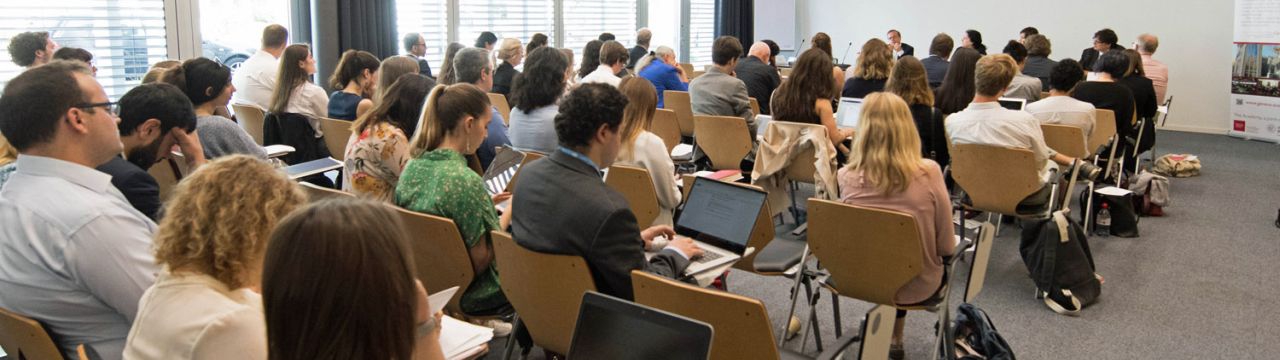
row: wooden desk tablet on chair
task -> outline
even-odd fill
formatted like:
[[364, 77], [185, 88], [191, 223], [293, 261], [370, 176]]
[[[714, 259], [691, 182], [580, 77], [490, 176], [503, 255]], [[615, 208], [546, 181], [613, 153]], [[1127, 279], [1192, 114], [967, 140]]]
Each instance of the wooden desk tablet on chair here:
[[[567, 354], [571, 343], [574, 325], [573, 321], [577, 319], [584, 292], [597, 290], [586, 261], [579, 256], [546, 254], [528, 250], [513, 241], [509, 233], [493, 231], [491, 236], [499, 272], [502, 277], [501, 288], [517, 313], [516, 329], [521, 325], [526, 327], [535, 344], [549, 351], [560, 354]], [[513, 351], [515, 336], [511, 336], [508, 343], [507, 356]]]

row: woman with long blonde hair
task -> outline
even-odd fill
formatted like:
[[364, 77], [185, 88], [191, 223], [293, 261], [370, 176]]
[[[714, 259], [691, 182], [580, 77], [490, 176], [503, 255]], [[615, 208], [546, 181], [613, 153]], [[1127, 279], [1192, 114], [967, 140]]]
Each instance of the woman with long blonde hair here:
[[842, 97], [863, 98], [871, 93], [883, 91], [890, 74], [891, 69], [894, 63], [892, 51], [889, 46], [881, 40], [873, 38], [864, 43], [857, 57], [853, 76], [842, 86]]
[[[680, 204], [681, 193], [676, 186], [675, 177], [675, 167], [663, 140], [647, 130], [652, 124], [656, 111], [657, 96], [655, 87], [648, 80], [638, 77], [628, 77], [623, 79], [618, 88], [628, 99], [619, 128], [622, 147], [619, 152], [617, 162], [624, 165], [645, 168], [649, 173], [656, 189], [661, 210], [653, 225], [672, 225], [674, 209]], [[643, 227], [651, 224], [638, 224]]]
[[[838, 173], [842, 201], [849, 204], [903, 212], [915, 216], [923, 249], [924, 265], [919, 275], [901, 288], [895, 296], [895, 302], [902, 305], [934, 304], [940, 301], [943, 279], [943, 257], [952, 256], [955, 251], [954, 230], [951, 220], [952, 208], [940, 166], [931, 160], [922, 158], [920, 142], [907, 103], [893, 93], [880, 92], [871, 94], [865, 99], [848, 163]], [[893, 335], [890, 358], [901, 359], [903, 355], [903, 328], [906, 311], [899, 311]]]

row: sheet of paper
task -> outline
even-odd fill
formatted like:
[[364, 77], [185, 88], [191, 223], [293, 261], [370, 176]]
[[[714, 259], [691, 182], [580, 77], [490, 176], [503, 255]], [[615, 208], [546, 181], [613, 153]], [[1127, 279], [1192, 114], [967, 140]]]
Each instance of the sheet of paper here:
[[449, 303], [451, 299], [459, 289], [458, 285], [448, 289], [429, 295], [428, 300], [430, 306], [430, 310], [429, 314], [435, 314], [441, 311]]
[[1108, 186], [1095, 190], [1096, 193], [1104, 195], [1113, 196], [1122, 196], [1127, 195], [1132, 193], [1132, 191], [1112, 186]]
[[685, 144], [681, 143], [673, 147], [670, 155], [673, 157], [685, 157], [690, 155], [693, 150], [693, 146], [689, 144]]
[[468, 323], [448, 316], [444, 316], [440, 325], [441, 327], [440, 343], [442, 351], [447, 359], [451, 359], [458, 358], [477, 347], [485, 345], [493, 338], [493, 330], [489, 328]]

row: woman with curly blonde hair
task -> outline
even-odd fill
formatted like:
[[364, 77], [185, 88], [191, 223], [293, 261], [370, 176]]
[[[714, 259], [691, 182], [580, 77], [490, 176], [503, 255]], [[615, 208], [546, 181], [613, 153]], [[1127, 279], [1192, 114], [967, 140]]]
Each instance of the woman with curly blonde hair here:
[[264, 255], [270, 233], [278, 221], [305, 202], [305, 195], [282, 173], [263, 161], [243, 155], [231, 155], [208, 163], [180, 183], [168, 203], [154, 243], [156, 261], [165, 268], [140, 300], [136, 319], [129, 334], [124, 353], [126, 358], [173, 359], [215, 358], [267, 359], [265, 323], [259, 289]]

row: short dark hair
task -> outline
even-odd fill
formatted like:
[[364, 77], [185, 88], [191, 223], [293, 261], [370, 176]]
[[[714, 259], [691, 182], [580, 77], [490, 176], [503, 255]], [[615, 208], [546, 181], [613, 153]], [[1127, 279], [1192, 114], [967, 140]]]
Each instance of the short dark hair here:
[[188, 98], [178, 87], [164, 83], [153, 83], [139, 85], [133, 88], [120, 98], [118, 102], [120, 121], [118, 125], [121, 136], [127, 136], [132, 134], [145, 122], [150, 119], [156, 119], [160, 121], [160, 129], [162, 134], [166, 134], [175, 127], [181, 128], [188, 132], [195, 130], [196, 126], [196, 116], [192, 102]]
[[1028, 26], [1030, 27], [1028, 27], [1023, 28], [1019, 33], [1025, 37], [1027, 37], [1039, 34], [1039, 32], [1037, 28]]
[[93, 58], [93, 54], [83, 48], [69, 47], [63, 47], [55, 51], [53, 55], [54, 59], [65, 60], [77, 60], [86, 63], [86, 64], [92, 62]]
[[475, 42], [475, 47], [484, 48], [491, 44], [496, 43], [498, 39], [494, 33], [487, 31], [480, 33]]
[[628, 100], [618, 89], [611, 85], [596, 83], [580, 84], [561, 101], [558, 114], [554, 117], [554, 124], [560, 145], [569, 148], [582, 148], [588, 146], [597, 130], [604, 126], [615, 131], [619, 129]]
[[207, 58], [200, 57], [184, 61], [181, 66], [165, 71], [161, 76], [160, 81], [166, 83], [174, 85], [184, 93], [194, 105], [198, 106], [218, 97], [226, 86], [231, 83], [231, 72], [228, 67]]
[[599, 56], [600, 60], [600, 64], [611, 66], [615, 64], [621, 63], [625, 64], [628, 60], [629, 56], [628, 50], [620, 43], [614, 40], [604, 41], [601, 47]]
[[526, 45], [525, 54], [527, 54], [537, 48], [544, 46], [548, 46], [548, 42], [549, 40], [548, 36], [542, 33], [535, 33], [530, 39]]
[[413, 47], [417, 45], [418, 41], [422, 39], [422, 35], [416, 32], [412, 32], [405, 35], [402, 40], [403, 47], [405, 52], [411, 52]]
[[84, 63], [78, 61], [56, 60], [45, 65], [33, 68], [21, 73], [9, 81], [0, 95], [0, 131], [13, 147], [23, 152], [32, 146], [52, 140], [56, 133], [59, 122], [72, 107], [88, 102], [89, 95], [82, 90], [74, 73], [80, 73], [90, 77], [90, 71]]
[[35, 52], [45, 49], [49, 39], [49, 33], [44, 31], [36, 32], [23, 32], [12, 37], [8, 46], [8, 51], [13, 62], [17, 65], [25, 67], [34, 64], [36, 57]]
[[459, 50], [454, 56], [452, 63], [454, 76], [457, 83], [474, 83], [480, 80], [483, 74], [493, 72], [489, 59], [489, 51], [482, 48], [471, 47]]
[[781, 50], [780, 46], [774, 41], [769, 39], [762, 40], [762, 42], [769, 46], [770, 52], [770, 57], [776, 56], [780, 54]]
[[1003, 49], [1003, 53], [1011, 56], [1016, 63], [1022, 63], [1026, 58], [1028, 54], [1026, 47], [1021, 43], [1015, 40], [1010, 40]]
[[1108, 28], [1103, 29], [1098, 31], [1094, 34], [1094, 38], [1103, 43], [1110, 45], [1115, 45], [1118, 41], [1118, 36], [1113, 30]]
[[743, 47], [738, 39], [732, 36], [721, 36], [714, 41], [712, 51], [712, 58], [714, 63], [718, 65], [725, 65], [734, 59], [740, 57], [743, 53]]
[[284, 26], [277, 24], [271, 24], [264, 28], [261, 42], [263, 48], [277, 48], [285, 46], [288, 41], [288, 31]]
[[943, 58], [949, 58], [954, 47], [954, 40], [947, 33], [939, 33], [932, 39], [930, 47], [930, 55], [936, 55]]
[[554, 104], [564, 92], [565, 82], [565, 73], [568, 68], [568, 61], [560, 51], [548, 46], [536, 49], [526, 57], [524, 71], [516, 75], [513, 81], [510, 97], [511, 105], [527, 114], [539, 108]]
[[1130, 64], [1129, 58], [1124, 54], [1122, 50], [1112, 49], [1101, 54], [1094, 65], [1094, 71], [1108, 73], [1115, 79], [1120, 79], [1124, 77]]
[[607, 32], [603, 32], [598, 36], [598, 40], [604, 42], [616, 40], [616, 36], [614, 34]]
[[1080, 82], [1084, 80], [1083, 70], [1079, 62], [1073, 59], [1068, 58], [1059, 61], [1051, 70], [1049, 81], [1050, 89], [1066, 92], [1070, 91]]

